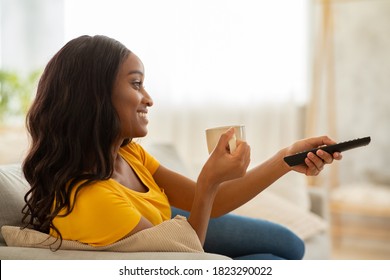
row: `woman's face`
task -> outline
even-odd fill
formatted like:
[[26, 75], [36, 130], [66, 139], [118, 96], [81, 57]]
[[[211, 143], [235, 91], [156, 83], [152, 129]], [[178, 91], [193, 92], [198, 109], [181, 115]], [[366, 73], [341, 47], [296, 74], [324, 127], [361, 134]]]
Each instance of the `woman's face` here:
[[153, 102], [151, 98], [145, 90], [143, 85], [144, 79], [144, 66], [138, 57], [131, 52], [128, 57], [120, 67], [113, 87], [112, 100], [113, 105], [116, 110], [120, 120], [121, 126], [121, 133], [120, 137], [124, 139], [129, 138], [144, 137], [147, 133], [147, 127], [148, 121], [147, 117], [148, 107], [152, 106]]

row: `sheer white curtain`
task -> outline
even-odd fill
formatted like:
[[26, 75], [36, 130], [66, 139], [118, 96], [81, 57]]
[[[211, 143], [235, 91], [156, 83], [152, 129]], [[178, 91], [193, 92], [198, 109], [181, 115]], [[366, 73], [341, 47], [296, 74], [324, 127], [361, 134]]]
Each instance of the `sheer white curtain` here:
[[119, 40], [140, 57], [146, 68], [146, 88], [154, 99], [155, 106], [150, 109], [150, 122], [148, 139], [139, 140], [146, 143], [162, 142], [174, 144], [195, 174], [207, 157], [204, 131], [207, 127], [234, 124], [246, 124], [247, 139], [251, 146], [253, 162], [261, 161], [278, 149], [288, 144], [300, 136], [301, 127], [299, 109], [306, 99], [307, 86], [307, 4], [308, 0], [182, 0], [146, 0], [142, 1], [122, 0], [83, 0], [65, 0], [65, 40], [84, 34], [104, 34]]

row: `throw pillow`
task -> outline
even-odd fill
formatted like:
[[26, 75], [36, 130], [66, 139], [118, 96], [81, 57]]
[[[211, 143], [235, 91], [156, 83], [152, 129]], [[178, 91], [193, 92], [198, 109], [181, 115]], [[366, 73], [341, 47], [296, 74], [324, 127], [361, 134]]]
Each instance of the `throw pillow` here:
[[[122, 252], [204, 252], [201, 244], [195, 232], [191, 226], [187, 221], [185, 217], [177, 216], [175, 218], [166, 221], [156, 226], [141, 231], [107, 246], [102, 246], [96, 247], [76, 241], [68, 240], [63, 240], [62, 244], [60, 249], [67, 250], [109, 251]], [[2, 226], [1, 231], [8, 246], [41, 248], [56, 249], [60, 241], [50, 235], [30, 229], [23, 229], [13, 226]]]
[[287, 200], [271, 192], [262, 192], [262, 193], [244, 205], [234, 211], [234, 213], [239, 215], [262, 219], [274, 222], [283, 225], [288, 228], [304, 240], [306, 240], [320, 232], [327, 230], [328, 225], [322, 218], [310, 212], [299, 207]]
[[[0, 228], [4, 225], [12, 225], [21, 226], [22, 213], [21, 212], [25, 204], [23, 197], [29, 188], [28, 182], [24, 179], [22, 172], [20, 164], [10, 164], [8, 165], [0, 165]], [[5, 245], [5, 241], [0, 233], [0, 245]]]

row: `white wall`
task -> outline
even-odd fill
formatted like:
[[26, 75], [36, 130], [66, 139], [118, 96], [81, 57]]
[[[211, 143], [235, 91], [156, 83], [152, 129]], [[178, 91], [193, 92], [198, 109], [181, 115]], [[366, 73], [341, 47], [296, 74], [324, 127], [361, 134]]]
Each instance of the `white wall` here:
[[27, 73], [44, 67], [47, 62], [56, 51], [63, 45], [64, 35], [64, 21], [63, 0], [0, 0], [0, 18], [1, 22], [0, 27], [0, 42], [1, 46], [0, 51], [0, 63], [1, 68], [22, 73]]
[[367, 181], [390, 184], [390, 72], [390, 1], [386, 0], [366, 1], [343, 1], [334, 5], [335, 19], [335, 44], [337, 109], [338, 127], [338, 135], [341, 141], [357, 137], [372, 136], [372, 143], [367, 147], [345, 153], [343, 162], [340, 166], [340, 178], [342, 183]]

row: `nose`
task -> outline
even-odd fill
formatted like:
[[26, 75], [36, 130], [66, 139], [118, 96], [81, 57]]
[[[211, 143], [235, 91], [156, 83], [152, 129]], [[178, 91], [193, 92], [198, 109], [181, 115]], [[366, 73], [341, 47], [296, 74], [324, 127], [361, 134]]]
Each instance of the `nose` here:
[[143, 103], [144, 103], [149, 107], [153, 106], [153, 100], [146, 90], [144, 88], [143, 90]]

